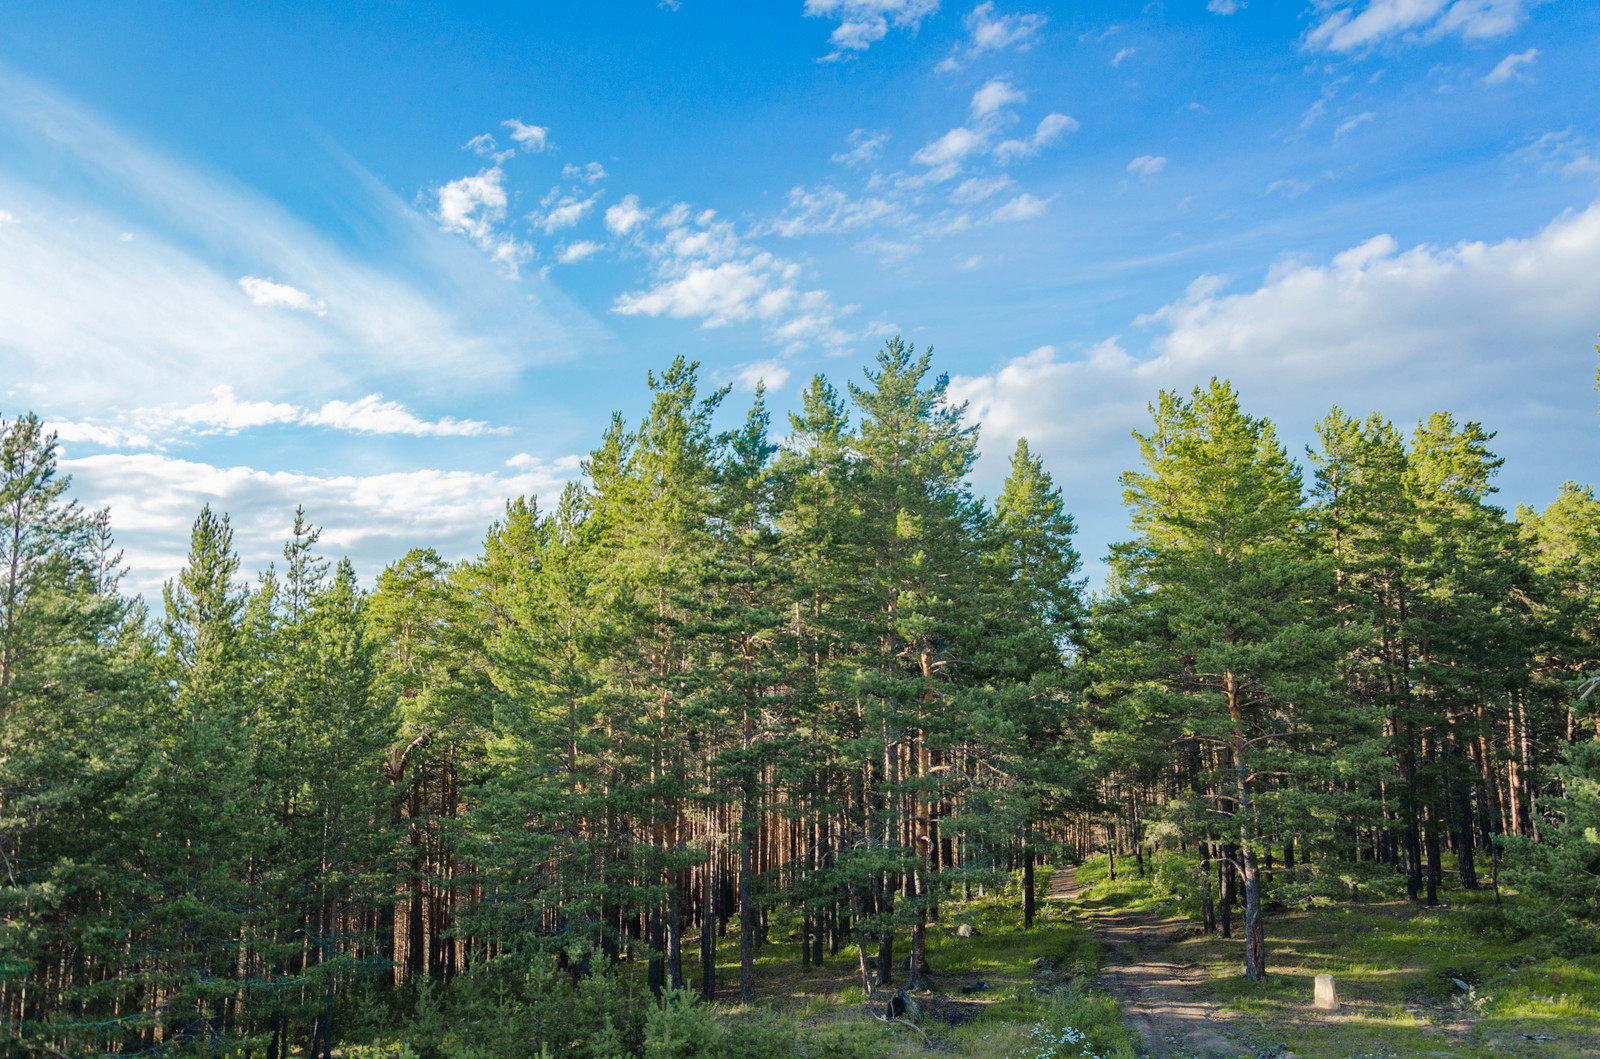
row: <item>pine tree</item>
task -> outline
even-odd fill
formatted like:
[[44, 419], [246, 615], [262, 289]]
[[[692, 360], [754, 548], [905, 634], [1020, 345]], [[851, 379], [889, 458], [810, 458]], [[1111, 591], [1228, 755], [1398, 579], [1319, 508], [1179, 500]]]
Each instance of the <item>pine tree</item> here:
[[1245, 894], [1245, 976], [1258, 981], [1266, 972], [1265, 928], [1262, 916], [1260, 860], [1277, 789], [1267, 777], [1292, 770], [1294, 737], [1309, 730], [1337, 643], [1318, 623], [1313, 599], [1327, 590], [1325, 566], [1305, 556], [1301, 543], [1301, 473], [1285, 453], [1270, 422], [1245, 415], [1231, 386], [1215, 380], [1186, 399], [1164, 392], [1152, 410], [1155, 424], [1148, 434], [1137, 434], [1145, 470], [1123, 474], [1124, 494], [1139, 539], [1115, 555], [1122, 578], [1141, 597], [1148, 616], [1144, 657], [1165, 695], [1147, 699], [1149, 706], [1174, 718], [1186, 736], [1216, 749], [1220, 771], [1232, 775], [1225, 786], [1217, 776], [1217, 799], [1237, 830], [1239, 867]]

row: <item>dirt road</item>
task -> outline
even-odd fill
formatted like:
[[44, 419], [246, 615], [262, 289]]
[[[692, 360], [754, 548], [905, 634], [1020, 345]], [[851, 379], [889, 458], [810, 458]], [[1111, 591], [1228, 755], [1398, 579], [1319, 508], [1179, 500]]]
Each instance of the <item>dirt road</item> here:
[[[1197, 967], [1174, 962], [1163, 953], [1177, 938], [1185, 922], [1138, 911], [1108, 910], [1092, 912], [1085, 917], [1106, 943], [1099, 976], [1100, 984], [1123, 1005], [1127, 1024], [1143, 1037], [1149, 1054], [1157, 1059], [1196, 1056], [1245, 1056], [1250, 1054], [1220, 1035], [1226, 1021], [1214, 1006], [1200, 999], [1194, 986], [1202, 974]], [[1082, 890], [1071, 868], [1055, 871], [1046, 899], [1071, 900]]]

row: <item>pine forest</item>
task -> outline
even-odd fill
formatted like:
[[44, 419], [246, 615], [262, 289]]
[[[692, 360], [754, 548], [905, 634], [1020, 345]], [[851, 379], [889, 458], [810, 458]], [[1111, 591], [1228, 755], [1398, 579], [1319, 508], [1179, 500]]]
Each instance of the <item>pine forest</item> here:
[[927, 353], [895, 339], [842, 390], [818, 375], [787, 422], [774, 424], [761, 392], [743, 409], [681, 358], [649, 376], [647, 412], [635, 423], [615, 415], [563, 493], [511, 501], [475, 556], [456, 562], [424, 546], [395, 558], [370, 585], [320, 545], [315, 511], [295, 511], [280, 562], [243, 570], [226, 511], [198, 512], [186, 564], [155, 600], [127, 593], [109, 514], [77, 506], [53, 436], [30, 414], [0, 424], [0, 1043], [7, 1055], [454, 1056], [855, 1055], [711, 1026], [694, 1012], [758, 1008], [774, 995], [774, 951], [845, 977], [855, 1003], [937, 994], [954, 910], [994, 900], [1023, 937], [1050, 916], [1043, 880], [1074, 865], [1163, 887], [1201, 936], [1227, 939], [1240, 988], [1273, 979], [1277, 924], [1298, 909], [1388, 899], [1426, 910], [1470, 898], [1507, 931], [1569, 956], [1600, 948], [1600, 499], [1571, 482], [1542, 509], [1497, 507], [1494, 426], [1436, 413], [1413, 425], [1332, 408], [1298, 453], [1224, 379], [1155, 396], [1121, 484], [1130, 527], [1091, 591], [1063, 491], [1023, 440], [994, 499], [974, 492], [978, 431]]

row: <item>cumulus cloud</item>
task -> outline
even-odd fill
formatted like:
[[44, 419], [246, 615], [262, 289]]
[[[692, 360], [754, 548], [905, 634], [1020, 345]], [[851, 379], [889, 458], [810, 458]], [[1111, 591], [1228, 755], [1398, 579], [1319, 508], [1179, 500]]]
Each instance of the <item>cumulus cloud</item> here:
[[1308, 49], [1342, 53], [1361, 52], [1391, 42], [1425, 42], [1456, 34], [1467, 39], [1483, 39], [1503, 36], [1515, 30], [1527, 18], [1527, 10], [1540, 0], [1369, 0], [1361, 2], [1322, 5], [1322, 18], [1307, 30], [1302, 43]]
[[1029, 50], [1047, 20], [1046, 16], [1037, 13], [997, 14], [992, 0], [984, 0], [962, 19], [969, 38], [965, 45], [958, 45], [950, 55], [937, 66], [938, 71], [949, 71], [958, 69], [966, 62], [983, 53], [1008, 49], [1023, 51]]
[[735, 369], [732, 378], [735, 388], [742, 392], [753, 393], [758, 385], [763, 385], [769, 391], [782, 390], [791, 376], [791, 370], [774, 359], [755, 362], [744, 364]]
[[838, 25], [829, 36], [832, 50], [818, 61], [837, 61], [866, 50], [874, 43], [884, 38], [891, 26], [916, 32], [922, 20], [938, 10], [939, 0], [805, 0], [804, 15], [839, 21]]
[[277, 307], [310, 312], [320, 316], [326, 315], [326, 308], [323, 302], [312, 299], [309, 294], [292, 286], [253, 276], [243, 276], [237, 282], [256, 306]]
[[120, 426], [52, 419], [45, 422], [45, 428], [56, 435], [59, 441], [66, 444], [85, 443], [107, 448], [156, 448], [159, 444], [144, 431]]
[[1520, 78], [1525, 77], [1521, 68], [1531, 65], [1540, 54], [1538, 48], [1530, 48], [1523, 52], [1510, 54], [1504, 57], [1483, 79], [1486, 84], [1502, 84], [1515, 77]]
[[632, 226], [632, 247], [652, 257], [654, 274], [648, 287], [618, 295], [612, 310], [623, 315], [663, 316], [680, 319], [698, 319], [703, 327], [712, 328], [747, 322], [763, 324], [770, 339], [790, 352], [813, 344], [836, 349], [853, 338], [835, 324], [842, 311], [834, 307], [826, 291], [801, 289], [799, 265], [772, 254], [739, 234], [732, 225], [708, 209], [692, 215], [688, 204], [679, 203], [658, 212], [652, 229], [641, 224], [645, 210]]
[[445, 417], [434, 422], [419, 418], [398, 402], [383, 400], [382, 395], [375, 392], [350, 403], [338, 400], [329, 401], [314, 411], [306, 410], [298, 421], [309, 426], [321, 426], [357, 433], [441, 437], [446, 436], [478, 436], [488, 433], [505, 433], [505, 428], [492, 428], [485, 422]]
[[533, 248], [503, 232], [499, 227], [505, 218], [508, 200], [504, 185], [504, 170], [497, 164], [474, 175], [448, 182], [436, 191], [436, 217], [442, 229], [466, 235], [492, 258], [507, 276], [516, 277], [520, 265], [533, 258]]
[[1139, 179], [1150, 179], [1163, 171], [1167, 164], [1167, 157], [1145, 155], [1134, 158], [1127, 166], [1127, 172]]
[[996, 114], [1006, 107], [1016, 103], [1026, 102], [1027, 98], [1025, 94], [1003, 78], [994, 78], [987, 82], [975, 92], [970, 105], [972, 116], [976, 119], [982, 119]]
[[991, 151], [996, 161], [1003, 165], [1021, 157], [1030, 156], [1080, 126], [1076, 120], [1064, 114], [1050, 113], [1042, 119], [1032, 136], [1005, 140], [991, 147], [1001, 128], [1018, 119], [1011, 107], [1027, 101], [1026, 94], [1005, 78], [992, 78], [975, 92], [970, 104], [971, 120], [923, 146], [912, 155], [912, 162], [928, 167], [928, 172], [919, 179], [920, 183], [940, 183], [958, 176], [968, 158]]
[[1081, 126], [1074, 118], [1060, 113], [1051, 113], [1042, 118], [1032, 137], [1024, 139], [1011, 139], [1003, 141], [994, 148], [993, 154], [997, 162], [1004, 165], [1019, 158], [1035, 156], [1044, 147], [1077, 130]]
[[318, 551], [329, 556], [349, 555], [367, 583], [385, 566], [415, 546], [436, 546], [450, 560], [474, 554], [488, 525], [503, 514], [506, 500], [521, 496], [551, 497], [580, 472], [576, 455], [547, 460], [522, 454], [512, 466], [515, 473], [478, 473], [424, 469], [376, 475], [318, 475], [216, 465], [153, 454], [107, 454], [62, 460], [62, 469], [73, 476], [74, 494], [91, 508], [107, 507], [130, 568], [129, 588], [151, 595], [184, 565], [190, 523], [205, 503], [229, 515], [245, 571], [259, 571], [279, 556], [297, 504], [303, 504], [311, 520], [323, 528]]
[[471, 176], [448, 182], [437, 190], [437, 218], [444, 229], [463, 233], [481, 242], [492, 239], [494, 225], [504, 219], [507, 203], [503, 170], [497, 165]]
[[525, 151], [531, 153], [541, 153], [551, 148], [548, 136], [550, 129], [547, 127], [528, 125], [517, 119], [510, 119], [501, 123], [505, 128], [509, 129], [511, 138]]
[[590, 162], [583, 166], [568, 164], [562, 167], [562, 175], [568, 179], [579, 180], [585, 183], [594, 184], [606, 178], [607, 174], [600, 162]]
[[1377, 236], [1322, 263], [1292, 263], [1275, 268], [1257, 288], [1229, 294], [1217, 277], [1200, 277], [1183, 297], [1133, 322], [1135, 330], [1155, 329], [1146, 352], [1116, 335], [1077, 353], [1044, 346], [987, 374], [952, 379], [951, 399], [968, 402], [984, 428], [985, 452], [1002, 455], [1023, 435], [1050, 458], [1091, 539], [1111, 540], [1122, 531], [1114, 476], [1138, 460], [1127, 430], [1147, 418], [1145, 407], [1163, 387], [1186, 390], [1214, 375], [1231, 377], [1251, 410], [1276, 417], [1289, 439], [1309, 439], [1309, 425], [1335, 401], [1356, 415], [1379, 409], [1403, 426], [1444, 407], [1500, 430], [1498, 444], [1512, 471], [1551, 490], [1568, 477], [1600, 478], [1600, 448], [1573, 445], [1570, 439], [1594, 428], [1592, 402], [1594, 306], [1600, 303], [1600, 204], [1562, 216], [1531, 237], [1403, 249], [1390, 236]]
[[593, 208], [601, 196], [598, 192], [586, 198], [581, 198], [571, 195], [557, 196], [554, 192], [543, 201], [545, 212], [530, 214], [528, 220], [533, 226], [541, 229], [547, 234], [573, 227]]
[[641, 208], [639, 196], [630, 194], [625, 196], [619, 203], [608, 208], [605, 213], [604, 218], [607, 229], [614, 234], [621, 236], [627, 235], [639, 225], [649, 219], [650, 212]]
[[294, 422], [305, 416], [305, 410], [292, 404], [264, 401], [239, 401], [230, 385], [219, 385], [213, 389], [209, 400], [185, 406], [142, 410], [143, 415], [157, 422], [230, 432], [267, 425]]
[[582, 261], [590, 257], [603, 248], [600, 243], [584, 240], [571, 243], [561, 248], [558, 252], [557, 259], [561, 264], [569, 264]]

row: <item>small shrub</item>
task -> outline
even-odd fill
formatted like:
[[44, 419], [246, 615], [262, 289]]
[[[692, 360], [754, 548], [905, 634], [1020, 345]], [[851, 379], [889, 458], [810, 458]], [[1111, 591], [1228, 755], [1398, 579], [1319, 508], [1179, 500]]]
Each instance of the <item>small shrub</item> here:
[[715, 1059], [723, 1053], [720, 1047], [723, 1037], [710, 1008], [700, 1005], [694, 992], [685, 988], [664, 992], [660, 1003], [648, 1012], [645, 1024], [644, 1056], [648, 1059]]

